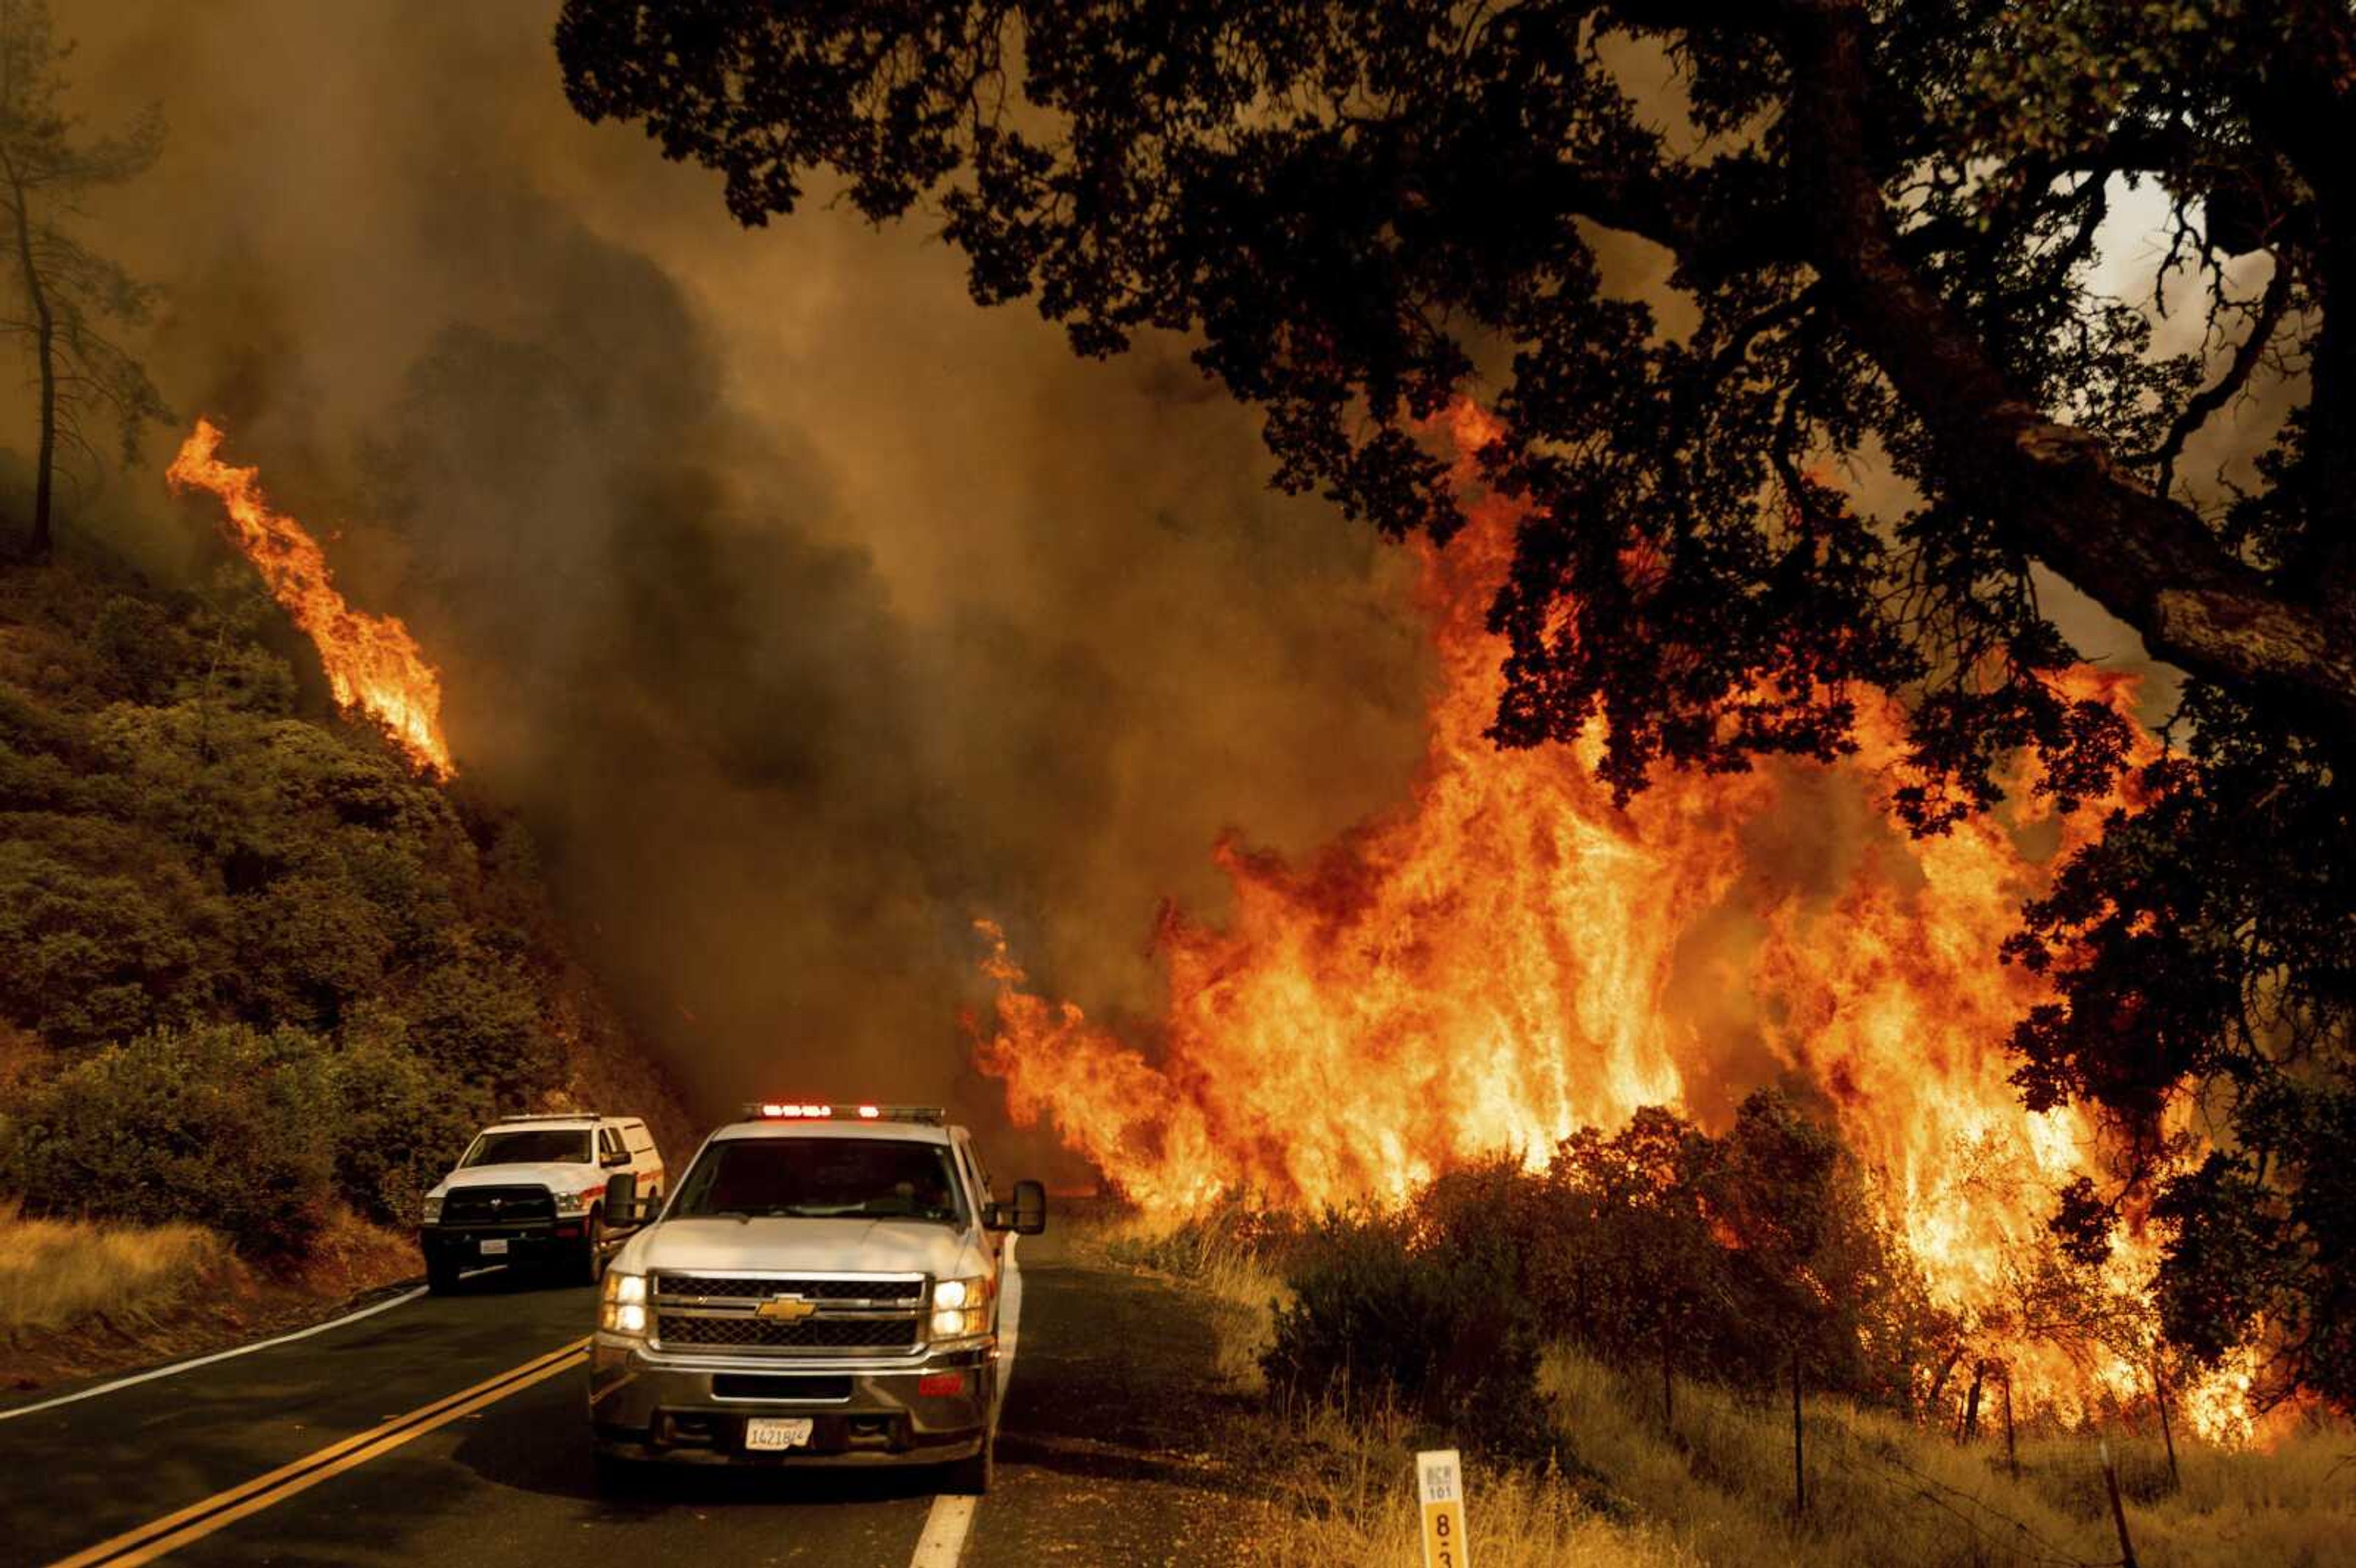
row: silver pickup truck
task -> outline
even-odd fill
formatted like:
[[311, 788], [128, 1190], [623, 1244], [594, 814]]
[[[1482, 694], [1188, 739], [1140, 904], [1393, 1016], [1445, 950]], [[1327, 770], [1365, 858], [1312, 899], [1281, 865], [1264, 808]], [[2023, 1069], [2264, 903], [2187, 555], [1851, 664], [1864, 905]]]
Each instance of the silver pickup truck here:
[[[936, 1110], [904, 1107], [764, 1104], [711, 1135], [661, 1210], [624, 1245], [605, 1273], [590, 1363], [589, 1409], [602, 1479], [616, 1480], [648, 1459], [726, 1464], [948, 1464], [953, 1490], [986, 1491], [992, 1473], [1004, 1237], [1044, 1229], [1044, 1190], [1036, 1181], [1015, 1182], [1011, 1204], [996, 1202], [969, 1135]], [[646, 1219], [624, 1175], [607, 1191], [607, 1213]]]

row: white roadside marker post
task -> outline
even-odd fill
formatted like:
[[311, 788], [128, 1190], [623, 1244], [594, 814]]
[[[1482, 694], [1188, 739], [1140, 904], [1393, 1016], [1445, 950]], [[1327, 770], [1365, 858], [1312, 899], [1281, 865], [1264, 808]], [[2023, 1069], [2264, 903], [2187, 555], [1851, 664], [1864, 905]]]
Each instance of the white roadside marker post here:
[[1417, 1460], [1425, 1568], [1470, 1568], [1462, 1470], [1457, 1450], [1419, 1452]]

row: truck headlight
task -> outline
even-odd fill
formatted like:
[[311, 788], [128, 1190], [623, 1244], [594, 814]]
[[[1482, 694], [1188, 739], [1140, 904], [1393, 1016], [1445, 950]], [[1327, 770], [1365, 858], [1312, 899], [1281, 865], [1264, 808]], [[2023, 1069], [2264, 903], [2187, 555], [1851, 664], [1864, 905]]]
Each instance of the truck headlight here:
[[939, 1280], [935, 1285], [932, 1296], [931, 1338], [937, 1340], [961, 1338], [986, 1333], [991, 1281], [989, 1275]]
[[422, 1221], [426, 1224], [434, 1224], [440, 1221], [444, 1200], [442, 1195], [428, 1195], [423, 1200]]
[[561, 1214], [577, 1214], [584, 1211], [593, 1195], [589, 1193], [557, 1191], [552, 1194], [554, 1211]]
[[648, 1330], [649, 1313], [648, 1281], [644, 1275], [607, 1270], [602, 1288], [599, 1327], [605, 1331], [629, 1336], [641, 1336]]

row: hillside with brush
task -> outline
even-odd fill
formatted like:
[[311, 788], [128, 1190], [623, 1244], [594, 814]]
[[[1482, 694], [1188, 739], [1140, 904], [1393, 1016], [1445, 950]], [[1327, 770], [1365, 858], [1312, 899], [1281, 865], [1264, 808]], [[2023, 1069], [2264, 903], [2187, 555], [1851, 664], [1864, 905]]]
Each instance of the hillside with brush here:
[[[102, 559], [62, 557], [48, 565], [0, 567], [0, 1327], [29, 1365], [57, 1335], [81, 1337], [59, 1369], [102, 1361], [171, 1319], [174, 1294], [233, 1279], [267, 1317], [285, 1289], [328, 1296], [414, 1271], [405, 1236], [422, 1194], [492, 1114], [581, 1107], [646, 1115], [665, 1148], [684, 1152], [690, 1130], [675, 1093], [566, 948], [521, 825], [493, 805], [420, 775], [380, 731], [329, 715], [309, 653], [249, 578], [228, 573], [202, 592], [167, 592]], [[57, 1294], [68, 1258], [91, 1264], [83, 1289]], [[204, 1267], [145, 1269], [142, 1259], [199, 1258]]]

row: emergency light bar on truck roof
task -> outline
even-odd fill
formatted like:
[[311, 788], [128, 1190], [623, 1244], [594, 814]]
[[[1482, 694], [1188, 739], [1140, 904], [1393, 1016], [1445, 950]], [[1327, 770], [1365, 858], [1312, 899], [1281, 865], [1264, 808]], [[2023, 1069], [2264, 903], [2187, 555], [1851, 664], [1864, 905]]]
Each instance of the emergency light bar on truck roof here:
[[568, 1111], [514, 1115], [500, 1117], [489, 1125], [498, 1125], [527, 1123], [583, 1120], [600, 1121], [606, 1119], [594, 1111]]
[[801, 1104], [765, 1102], [744, 1104], [740, 1114], [745, 1120], [820, 1120], [834, 1119], [901, 1122], [934, 1125], [945, 1125], [945, 1108], [905, 1105]]

